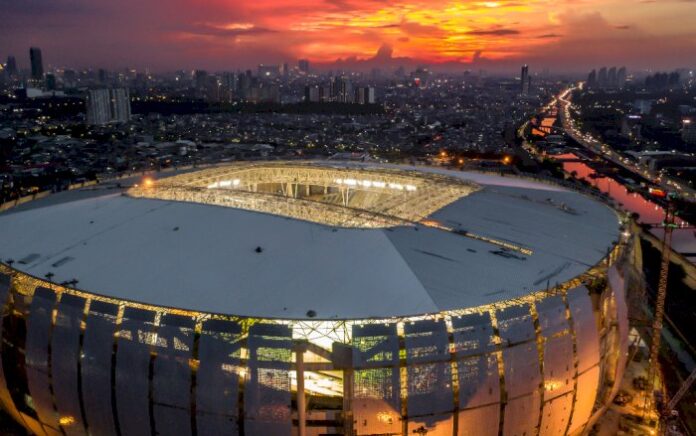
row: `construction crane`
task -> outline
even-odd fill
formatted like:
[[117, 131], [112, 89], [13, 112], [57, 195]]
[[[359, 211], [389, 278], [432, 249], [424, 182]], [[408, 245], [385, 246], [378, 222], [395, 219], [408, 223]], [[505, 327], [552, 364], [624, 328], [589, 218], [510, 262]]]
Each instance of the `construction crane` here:
[[[664, 231], [662, 243], [662, 257], [656, 299], [655, 304], [654, 317], [652, 325], [652, 338], [650, 350], [649, 368], [647, 382], [650, 389], [646, 390], [646, 395], [652, 396], [654, 392], [658, 362], [659, 350], [664, 318], [664, 308], [667, 291], [669, 266], [670, 264], [672, 232], [677, 227], [675, 213], [674, 194], [664, 194], [668, 201], [665, 211], [665, 218], [662, 224]], [[650, 400], [646, 396], [646, 409]], [[664, 192], [660, 190], [658, 196]]]
[[669, 413], [674, 410], [677, 404], [688, 390], [696, 379], [696, 367], [694, 369], [681, 386], [677, 392], [665, 407], [665, 410]]
[[660, 434], [666, 436], [679, 436], [684, 434], [680, 430], [680, 426], [678, 423], [679, 414], [676, 410], [676, 405], [689, 390], [691, 386], [696, 379], [696, 367], [694, 369], [680, 387], [676, 393], [663, 409], [660, 418]]
[[[664, 309], [667, 291], [671, 253], [672, 232], [679, 227], [676, 219], [677, 215], [675, 201], [677, 197], [675, 193], [666, 193], [660, 189], [650, 190], [654, 196], [667, 199], [667, 206], [665, 210], [665, 219], [660, 227], [664, 228], [661, 251], [662, 255], [652, 328], [652, 336], [648, 375], [648, 389], [646, 389], [645, 412], [654, 394], [658, 367], [659, 350], [664, 318]], [[665, 407], [661, 415], [663, 419], [674, 410], [674, 408], [696, 379], [696, 368], [683, 383], [678, 391]]]

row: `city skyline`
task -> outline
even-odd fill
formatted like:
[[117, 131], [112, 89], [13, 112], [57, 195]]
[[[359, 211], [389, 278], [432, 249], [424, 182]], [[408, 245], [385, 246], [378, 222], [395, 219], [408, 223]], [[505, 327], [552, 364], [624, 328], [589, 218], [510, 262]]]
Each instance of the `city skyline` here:
[[296, 59], [309, 59], [313, 68], [367, 70], [373, 68], [411, 67], [423, 64], [442, 70], [480, 69], [511, 72], [528, 62], [535, 69], [549, 68], [558, 72], [580, 72], [609, 63], [626, 65], [630, 69], [666, 69], [693, 66], [687, 63], [696, 56], [696, 32], [690, 28], [688, 16], [695, 3], [689, 0], [641, 1], [614, 0], [607, 2], [585, 0], [580, 2], [536, 0], [524, 3], [511, 1], [474, 1], [466, 2], [407, 0], [384, 2], [369, 0], [296, 0], [282, 3], [266, 0], [253, 2], [210, 0], [201, 5], [190, 0], [141, 2], [126, 0], [115, 5], [110, 2], [75, 0], [46, 3], [32, 0], [21, 4], [0, 0], [6, 19], [0, 34], [0, 56], [15, 56], [21, 69], [29, 66], [28, 50], [30, 46], [42, 47], [45, 67], [148, 68], [155, 72], [186, 68], [219, 70], [251, 67], [261, 63], [296, 63]]

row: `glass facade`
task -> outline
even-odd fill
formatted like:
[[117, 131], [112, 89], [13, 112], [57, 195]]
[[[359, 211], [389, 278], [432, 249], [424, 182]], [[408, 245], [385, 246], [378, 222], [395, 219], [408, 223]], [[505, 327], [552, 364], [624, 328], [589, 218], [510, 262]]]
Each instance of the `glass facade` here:
[[0, 405], [33, 433], [44, 435], [298, 435], [302, 419], [308, 435], [332, 434], [359, 435], [559, 435], [580, 433], [610, 399], [613, 383], [625, 361], [626, 310], [621, 269], [615, 264], [598, 272], [610, 276], [605, 289], [590, 291], [581, 280], [555, 289], [488, 306], [401, 319], [304, 321], [257, 319], [199, 313], [120, 301], [50, 284], [0, 265], [0, 331], [3, 340], [0, 370]]

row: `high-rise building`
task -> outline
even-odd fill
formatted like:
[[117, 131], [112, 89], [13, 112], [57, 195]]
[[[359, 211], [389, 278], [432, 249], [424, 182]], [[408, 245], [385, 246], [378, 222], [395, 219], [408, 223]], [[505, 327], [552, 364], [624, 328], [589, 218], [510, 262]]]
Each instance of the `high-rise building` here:
[[7, 61], [6, 67], [6, 71], [8, 76], [11, 77], [17, 76], [18, 72], [15, 56], [8, 56]]
[[682, 140], [688, 144], [696, 144], [696, 119], [685, 119], [683, 121], [682, 130], [681, 134]]
[[319, 86], [306, 86], [305, 89], [305, 102], [319, 102], [320, 100], [320, 90]]
[[521, 69], [521, 74], [520, 78], [521, 82], [521, 88], [520, 86], [521, 93], [525, 95], [529, 93], [530, 84], [529, 69], [528, 65], [523, 65]]
[[597, 80], [597, 84], [600, 89], [603, 89], [607, 87], [607, 81], [608, 83], [607, 74], [607, 69], [606, 67], [602, 67], [599, 71]]
[[332, 86], [328, 85], [324, 85], [319, 88], [319, 97], [321, 102], [326, 102], [333, 101], [332, 92]]
[[352, 84], [349, 78], [345, 77], [338, 77], [333, 79], [332, 88], [333, 101], [344, 103], [352, 103], [354, 97]]
[[56, 90], [57, 86], [56, 79], [55, 75], [52, 73], [47, 73], [45, 76], [45, 81], [46, 89], [50, 91], [52, 91]]
[[590, 88], [595, 88], [597, 85], [597, 75], [596, 70], [593, 69], [589, 74], [588, 77], [587, 82], [587, 86]]
[[76, 71], [68, 69], [66, 69], [63, 73], [63, 84], [64, 88], [75, 88], [77, 85], [77, 75]]
[[305, 59], [300, 59], [298, 62], [298, 67], [300, 71], [301, 72], [306, 74], [309, 73], [310, 68], [310, 64], [309, 60]]
[[218, 102], [222, 101], [223, 97], [223, 88], [222, 83], [217, 76], [213, 75], [208, 75], [203, 93], [203, 98], [208, 101], [214, 102]]
[[613, 90], [619, 90], [624, 88], [627, 80], [627, 73], [625, 67], [614, 67], [603, 67], [599, 69], [599, 72], [593, 70], [588, 74], [587, 86], [592, 89]]
[[129, 121], [131, 113], [130, 99], [128, 90], [124, 88], [114, 88], [112, 89], [98, 89], [89, 91], [87, 99], [87, 120], [88, 124], [100, 124], [126, 122]]
[[233, 72], [224, 72], [222, 75], [222, 81], [221, 100], [227, 102], [231, 102], [235, 97], [237, 93], [237, 75]]
[[103, 85], [106, 85], [108, 80], [108, 72], [104, 69], [99, 69], [98, 72], [98, 78], [99, 82]]
[[143, 93], [148, 89], [149, 85], [149, 79], [147, 74], [139, 72], [137, 72], [133, 81], [133, 85], [138, 92]]
[[194, 79], [196, 88], [201, 89], [206, 87], [207, 83], [207, 78], [208, 74], [206, 71], [202, 70], [196, 70], [194, 73]]
[[246, 98], [248, 101], [256, 103], [280, 103], [280, 96], [279, 87], [280, 86], [266, 83], [262, 83], [257, 86], [252, 86], [249, 90], [248, 95]]
[[110, 90], [106, 89], [101, 89], [97, 90], [90, 90], [88, 94], [86, 103], [87, 109], [87, 120], [88, 124], [105, 124], [111, 121], [111, 113]]
[[251, 70], [246, 70], [245, 72], [238, 75], [237, 82], [237, 90], [239, 98], [246, 100], [250, 100], [252, 96], [251, 89], [258, 85], [258, 79], [254, 77]]
[[622, 89], [624, 88], [626, 83], [627, 77], [626, 67], [622, 67], [618, 69], [617, 74], [617, 87], [618, 89]]
[[30, 50], [31, 72], [32, 78], [33, 79], [38, 81], [43, 79], [44, 73], [42, 57], [42, 54], [40, 49], [36, 47], [31, 47]]
[[617, 71], [616, 67], [612, 67], [608, 70], [607, 81], [608, 81], [607, 86], [609, 88], [614, 89], [618, 87], [617, 78]]
[[224, 72], [222, 75], [222, 81], [223, 85], [232, 89], [235, 89], [237, 85], [237, 75], [233, 72]]
[[362, 104], [375, 104], [375, 87], [357, 87], [355, 94], [355, 103]]

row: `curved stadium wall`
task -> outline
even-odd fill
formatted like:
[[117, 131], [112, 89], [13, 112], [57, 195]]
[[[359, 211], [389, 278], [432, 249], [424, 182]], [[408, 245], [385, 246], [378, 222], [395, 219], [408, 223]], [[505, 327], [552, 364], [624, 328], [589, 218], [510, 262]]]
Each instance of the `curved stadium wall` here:
[[623, 239], [598, 263], [577, 277], [544, 290], [486, 305], [419, 315], [361, 319], [296, 319], [260, 318], [201, 312], [133, 302], [76, 289], [76, 283], [55, 283], [23, 272], [11, 262], [0, 263], [0, 406], [34, 435], [313, 435], [576, 435], [587, 431], [615, 395], [625, 367], [628, 345], [628, 326], [625, 296], [632, 242]]
[[[306, 434], [412, 434], [419, 431], [437, 435], [530, 434], [554, 435], [579, 433], [615, 392], [625, 362], [627, 325], [621, 262], [624, 255], [618, 249], [584, 278], [553, 290], [487, 306], [400, 319], [323, 321], [256, 319], [184, 311], [114, 300], [42, 281], [5, 266], [0, 269], [0, 301], [2, 305], [2, 371], [0, 375], [0, 401], [4, 409], [35, 434], [137, 435], [142, 434], [183, 435], [266, 435], [298, 433], [297, 374], [302, 372], [307, 399]], [[297, 362], [297, 349], [306, 349], [303, 361]]]

